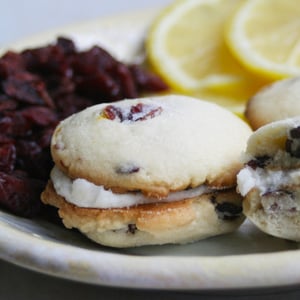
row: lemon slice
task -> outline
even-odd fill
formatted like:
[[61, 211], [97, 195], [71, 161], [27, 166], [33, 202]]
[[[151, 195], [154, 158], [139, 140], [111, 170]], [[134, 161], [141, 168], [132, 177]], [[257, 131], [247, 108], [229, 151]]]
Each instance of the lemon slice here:
[[299, 1], [281, 0], [249, 0], [244, 3], [232, 18], [226, 34], [227, 42], [233, 53], [240, 62], [251, 71], [271, 79], [278, 79], [291, 76], [295, 76], [300, 74], [300, 8]]
[[205, 88], [223, 90], [234, 89], [239, 82], [244, 81], [245, 71], [230, 52], [226, 45], [224, 38], [224, 26], [229, 17], [244, 0], [180, 0], [175, 2], [164, 10], [153, 23], [150, 29], [146, 43], [146, 51], [150, 64], [163, 79], [174, 89], [181, 92], [189, 92]]

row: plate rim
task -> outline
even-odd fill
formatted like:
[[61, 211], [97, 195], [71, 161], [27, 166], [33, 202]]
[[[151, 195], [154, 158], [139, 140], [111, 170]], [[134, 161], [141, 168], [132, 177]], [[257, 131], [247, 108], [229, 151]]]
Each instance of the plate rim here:
[[42, 273], [58, 277], [86, 283], [112, 287], [169, 290], [231, 290], [288, 287], [300, 284], [300, 250], [289, 250], [265, 254], [264, 253], [220, 256], [191, 256], [187, 257], [169, 256], [143, 256], [105, 252], [81, 248], [76, 246], [59, 243], [42, 238], [41, 236], [24, 232], [1, 220], [0, 225], [0, 258], [11, 263]]

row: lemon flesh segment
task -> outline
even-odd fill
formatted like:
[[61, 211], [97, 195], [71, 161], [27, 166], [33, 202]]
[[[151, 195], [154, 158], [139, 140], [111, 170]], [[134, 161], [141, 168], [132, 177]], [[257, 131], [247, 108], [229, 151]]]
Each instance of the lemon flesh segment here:
[[228, 19], [237, 8], [245, 0], [179, 0], [165, 10], [154, 22], [150, 29], [146, 45], [146, 49], [149, 61], [158, 74], [173, 88], [179, 91], [186, 92], [207, 88], [234, 87], [242, 80], [246, 73], [244, 69], [237, 60], [233, 57], [224, 40], [224, 26]]
[[226, 39], [229, 47], [238, 60], [248, 69], [268, 78], [277, 79], [292, 76], [300, 75], [300, 8], [299, 1], [277, 0], [251, 0], [244, 3], [240, 8], [233, 16], [226, 33]]

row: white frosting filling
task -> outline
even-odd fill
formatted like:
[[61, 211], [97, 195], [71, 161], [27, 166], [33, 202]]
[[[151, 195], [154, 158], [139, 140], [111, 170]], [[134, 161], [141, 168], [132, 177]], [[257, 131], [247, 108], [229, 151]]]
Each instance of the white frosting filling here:
[[[132, 192], [124, 194], [118, 194], [114, 193], [110, 190], [106, 190], [103, 186], [96, 185], [84, 179], [79, 178], [72, 180], [56, 167], [54, 167], [51, 172], [50, 176], [57, 194], [63, 197], [67, 201], [79, 207], [92, 208], [117, 208], [128, 207], [140, 204], [155, 203], [159, 201], [155, 198], [149, 198], [139, 192]], [[196, 188], [171, 193], [165, 198], [159, 200], [160, 202], [171, 202], [196, 197], [213, 191], [213, 189], [203, 185]]]
[[300, 174], [300, 170], [270, 170], [261, 168], [253, 169], [249, 167], [245, 167], [245, 168], [241, 170], [237, 176], [238, 189], [241, 195], [244, 196], [253, 188], [259, 189], [261, 195], [269, 191], [276, 190], [282, 187], [286, 186], [299, 185]]

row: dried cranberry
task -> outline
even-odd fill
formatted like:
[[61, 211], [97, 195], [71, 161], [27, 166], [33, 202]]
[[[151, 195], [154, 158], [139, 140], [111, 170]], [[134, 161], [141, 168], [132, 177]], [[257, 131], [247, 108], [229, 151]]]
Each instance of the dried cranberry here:
[[65, 76], [49, 76], [49, 77], [45, 79], [46, 84], [49, 94], [56, 103], [60, 97], [63, 97], [67, 95], [72, 94], [72, 96], [75, 92], [76, 85], [72, 78]]
[[52, 162], [50, 158], [50, 152], [49, 148], [43, 149], [41, 147], [36, 141], [18, 140], [16, 145], [17, 153], [17, 167], [21, 169], [26, 171], [32, 178], [47, 179], [52, 166]]
[[103, 111], [104, 117], [110, 120], [113, 120], [117, 118], [122, 122], [123, 120], [123, 115], [121, 109], [117, 107], [112, 105], [107, 105]]
[[111, 76], [117, 81], [119, 86], [120, 86], [120, 98], [134, 98], [138, 97], [138, 93], [136, 84], [132, 75], [129, 68], [125, 65], [120, 63], [118, 63], [115, 67], [111, 73]]
[[299, 139], [300, 137], [300, 126], [297, 127], [290, 130], [290, 134], [291, 138], [295, 139]]
[[11, 117], [7, 116], [3, 116], [1, 117], [0, 118], [0, 131], [2, 134], [11, 135], [13, 131], [13, 119]]
[[52, 135], [54, 131], [55, 128], [53, 127], [46, 127], [43, 131], [42, 129], [40, 133], [39, 131], [39, 135], [36, 138], [36, 140], [38, 144], [41, 148], [46, 148], [50, 146]]
[[162, 108], [160, 107], [153, 107], [149, 105], [145, 105], [141, 103], [139, 103], [136, 105], [131, 107], [130, 113], [128, 117], [129, 120], [136, 121], [141, 121], [153, 118], [158, 115], [161, 114], [162, 110]]
[[143, 121], [157, 116], [162, 113], [162, 108], [160, 107], [145, 104], [141, 103], [138, 103], [138, 104], [131, 106], [129, 112], [127, 110], [123, 109], [123, 110], [119, 107], [112, 105], [110, 105], [106, 106], [102, 112], [103, 116], [108, 119], [113, 120], [117, 119], [121, 122], [126, 121], [133, 121], [131, 122]]
[[77, 50], [75, 45], [73, 41], [70, 39], [62, 37], [58, 37], [57, 40], [57, 46], [61, 48], [63, 50], [64, 54], [69, 55], [75, 54], [76, 50]]
[[27, 69], [32, 72], [41, 76], [49, 76], [49, 74], [58, 74], [65, 75], [69, 70], [69, 64], [65, 57], [64, 49], [56, 45], [50, 45], [48, 46], [42, 47], [23, 51], [22, 55], [26, 64]]
[[6, 130], [6, 134], [11, 135], [15, 137], [22, 137], [29, 136], [32, 132], [32, 123], [24, 117], [20, 111], [9, 111], [4, 118], [0, 119], [0, 128], [5, 128]]
[[45, 105], [53, 107], [53, 102], [45, 88], [44, 82], [40, 80], [36, 79], [31, 79], [27, 80], [21, 76], [10, 76], [2, 84], [5, 94], [9, 96], [17, 99], [22, 102], [30, 104], [41, 105]]
[[0, 147], [0, 171], [3, 172], [11, 173], [14, 169], [16, 161], [16, 149], [14, 144], [12, 143], [8, 143], [1, 146]]
[[2, 98], [0, 95], [0, 112], [3, 112], [7, 110], [14, 110], [16, 109], [18, 105], [16, 100], [11, 99], [5, 95], [2, 95]]
[[77, 53], [72, 59], [72, 66], [74, 70], [75, 74], [82, 75], [91, 75], [96, 73], [99, 71], [109, 72], [113, 67], [114, 65], [118, 63], [109, 53], [100, 47], [95, 46], [91, 48], [91, 49]]
[[13, 138], [2, 133], [0, 133], [0, 146], [1, 144], [5, 144], [14, 143], [15, 142]]
[[21, 111], [22, 116], [33, 124], [35, 125], [44, 126], [49, 126], [57, 122], [57, 116], [53, 110], [46, 107], [36, 106], [32, 107], [28, 107]]
[[263, 168], [269, 163], [271, 158], [267, 155], [262, 155], [264, 156], [260, 156], [256, 157], [248, 162], [247, 161], [247, 166], [248, 166], [255, 170], [257, 168]]
[[289, 138], [286, 140], [285, 149], [291, 156], [298, 158], [300, 158], [300, 125], [299, 127], [293, 128], [289, 131], [290, 138]]
[[56, 103], [58, 118], [63, 119], [87, 107], [92, 105], [94, 102], [90, 99], [81, 96], [76, 94], [69, 94], [56, 99]]
[[40, 194], [44, 187], [44, 182], [42, 181], [28, 178], [24, 178], [0, 172], [0, 204], [11, 212], [18, 215], [22, 216], [29, 217], [33, 216], [40, 212], [41, 208]]
[[131, 67], [130, 65], [130, 70], [139, 91], [159, 92], [168, 90], [168, 87], [166, 83], [160, 78], [156, 76], [156, 75], [141, 67], [136, 65], [132, 65]]
[[128, 224], [128, 228], [127, 233], [134, 234], [135, 234], [135, 233], [138, 229], [136, 225], [137, 224]]
[[8, 76], [19, 72], [24, 70], [25, 69], [25, 65], [22, 57], [20, 54], [10, 51], [9, 51], [3, 55], [0, 59], [0, 78], [4, 79], [8, 77]]
[[139, 172], [140, 168], [140, 167], [132, 163], [128, 163], [128, 164], [123, 165], [116, 168], [116, 173], [121, 174], [131, 174]]
[[96, 101], [104, 98], [105, 99], [111, 98], [114, 100], [120, 99], [120, 87], [111, 77], [106, 74], [102, 72], [98, 71], [98, 72], [90, 76], [78, 77], [76, 83], [76, 90], [80, 95], [94, 99]]
[[237, 205], [233, 203], [228, 202], [224, 202], [222, 203], [218, 203], [215, 205], [215, 209], [217, 213], [218, 217], [224, 220], [233, 220], [240, 217], [242, 213], [242, 207], [241, 205]]

